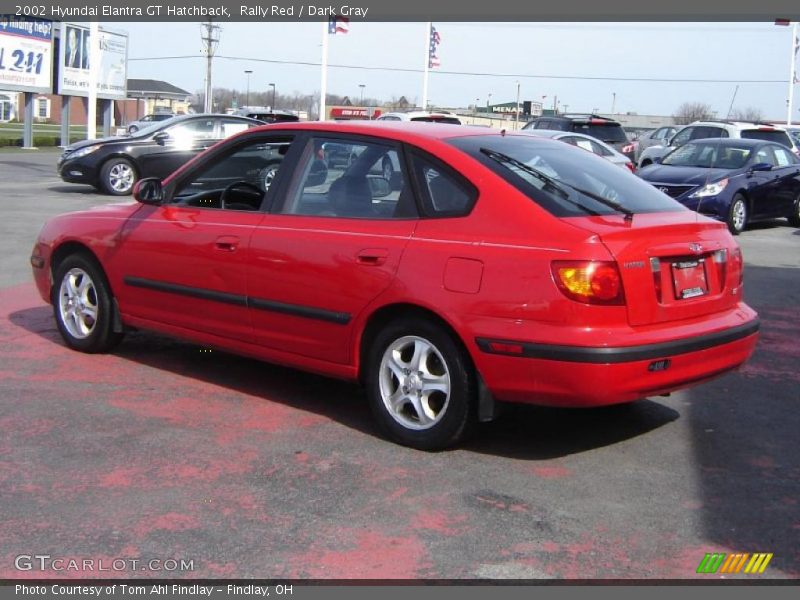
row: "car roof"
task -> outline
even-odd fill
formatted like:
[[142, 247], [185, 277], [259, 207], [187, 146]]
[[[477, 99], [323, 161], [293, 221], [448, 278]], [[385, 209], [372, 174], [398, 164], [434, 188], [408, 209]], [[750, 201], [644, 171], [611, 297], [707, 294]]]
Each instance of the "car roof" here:
[[693, 126], [710, 126], [723, 128], [742, 129], [747, 129], [762, 128], [765, 130], [786, 131], [780, 126], [774, 125], [770, 123], [757, 121], [725, 121], [703, 120], [699, 120], [686, 125], [686, 127]]
[[[483, 136], [502, 135], [501, 130], [476, 126], [465, 126], [455, 127], [449, 124], [422, 122], [396, 121], [369, 121], [355, 120], [353, 121], [320, 121], [275, 123], [256, 128], [249, 131], [274, 131], [278, 129], [284, 130], [317, 131], [333, 133], [346, 133], [368, 135], [384, 136], [393, 138], [410, 140], [414, 139], [441, 140], [452, 138], [479, 135]], [[522, 134], [521, 137], [530, 137]]]
[[775, 145], [782, 146], [774, 141], [743, 138], [702, 138], [689, 141], [686, 145], [693, 144], [704, 144], [711, 145], [747, 147], [753, 148], [765, 145]]

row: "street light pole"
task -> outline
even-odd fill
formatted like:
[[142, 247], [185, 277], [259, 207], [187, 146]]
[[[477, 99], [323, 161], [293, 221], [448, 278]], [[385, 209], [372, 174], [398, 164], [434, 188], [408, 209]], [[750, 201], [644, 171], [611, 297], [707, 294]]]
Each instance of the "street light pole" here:
[[364, 91], [365, 85], [366, 84], [359, 84], [360, 92], [360, 105], [363, 106]]
[[268, 84], [272, 89], [272, 95], [271, 110], [275, 110], [276, 84], [274, 83], [270, 83]]
[[790, 70], [788, 82], [789, 84], [787, 106], [787, 125], [792, 125], [793, 100], [794, 94], [794, 87], [796, 79], [796, 53], [798, 45], [798, 33], [797, 22], [792, 22], [788, 19], [775, 19], [775, 25], [784, 26], [792, 25], [791, 45]]
[[245, 70], [244, 73], [246, 74], [247, 78], [246, 100], [245, 106], [249, 106], [249, 102], [250, 80], [250, 75], [254, 72], [251, 70]]

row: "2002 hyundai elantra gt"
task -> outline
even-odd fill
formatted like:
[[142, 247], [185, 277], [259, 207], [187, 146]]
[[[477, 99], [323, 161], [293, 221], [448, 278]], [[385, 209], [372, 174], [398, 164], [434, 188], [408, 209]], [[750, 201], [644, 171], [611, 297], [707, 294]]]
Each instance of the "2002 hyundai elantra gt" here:
[[[364, 383], [375, 418], [392, 440], [423, 449], [443, 448], [463, 438], [477, 420], [491, 418], [494, 400], [565, 406], [594, 406], [628, 402], [696, 384], [740, 366], [752, 354], [757, 338], [758, 317], [742, 300], [742, 254], [724, 225], [688, 210], [644, 182], [597, 157], [562, 142], [483, 129], [426, 124], [308, 123], [265, 126], [230, 138], [197, 157], [165, 181], [142, 180], [134, 193], [138, 203], [108, 206], [60, 216], [46, 222], [30, 258], [40, 295], [53, 305], [58, 328], [69, 347], [86, 352], [109, 351], [129, 328], [149, 329], [282, 364]], [[325, 161], [325, 147], [349, 148], [347, 163], [338, 167]], [[280, 155], [280, 168], [267, 180], [259, 174]], [[391, 181], [379, 176], [388, 158], [394, 166]]]

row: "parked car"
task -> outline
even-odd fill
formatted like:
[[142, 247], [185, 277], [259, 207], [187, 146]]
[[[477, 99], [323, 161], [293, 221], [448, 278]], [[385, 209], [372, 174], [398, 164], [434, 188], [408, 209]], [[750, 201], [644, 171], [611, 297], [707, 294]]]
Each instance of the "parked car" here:
[[254, 126], [263, 125], [260, 121], [243, 117], [219, 115], [185, 115], [154, 123], [148, 127], [128, 136], [104, 138], [77, 142], [67, 147], [63, 152], [57, 164], [58, 173], [65, 182], [88, 184], [111, 195], [130, 195], [136, 180], [149, 176], [165, 177], [200, 152], [232, 134]]
[[[396, 442], [423, 449], [441, 449], [462, 440], [479, 420], [491, 420], [496, 401], [584, 407], [624, 403], [694, 385], [742, 365], [755, 349], [758, 315], [742, 301], [742, 253], [723, 224], [697, 215], [640, 179], [587, 152], [558, 141], [483, 128], [410, 123], [318, 122], [272, 125], [251, 129], [216, 145], [165, 179], [141, 179], [133, 195], [138, 203], [109, 205], [55, 217], [44, 224], [30, 258], [40, 296], [53, 305], [56, 325], [68, 347], [85, 352], [109, 351], [129, 328], [159, 331], [209, 346], [364, 384], [376, 422]], [[260, 153], [265, 161], [276, 151], [285, 156], [266, 192], [250, 180], [250, 163]], [[324, 144], [350, 145], [358, 158], [344, 170], [328, 171], [318, 155]], [[384, 156], [400, 154], [402, 186], [395, 190], [370, 168]]]
[[732, 234], [740, 234], [750, 222], [786, 217], [793, 226], [800, 227], [800, 160], [783, 145], [752, 139], [723, 139], [717, 138], [690, 142], [671, 152], [657, 164], [642, 168], [640, 177], [688, 208], [727, 223]]
[[655, 159], [664, 157], [667, 153], [693, 140], [712, 138], [755, 139], [774, 142], [790, 148], [795, 148], [786, 131], [769, 123], [744, 121], [696, 121], [682, 128], [663, 145], [654, 145], [641, 152], [637, 165], [639, 169], [654, 163]]
[[135, 133], [141, 129], [151, 126], [154, 123], [170, 119], [176, 116], [174, 113], [155, 113], [153, 114], [149, 114], [128, 124], [127, 128], [127, 132], [131, 134]]
[[300, 120], [298, 115], [284, 110], [277, 110], [266, 107], [245, 107], [236, 111], [235, 115], [244, 116], [262, 121], [265, 123], [288, 122], [296, 122]]
[[581, 148], [608, 160], [616, 165], [635, 173], [635, 168], [633, 163], [628, 157], [601, 141], [588, 135], [561, 131], [540, 129], [530, 129], [522, 131], [525, 134], [551, 138], [568, 143], [574, 146]]
[[376, 119], [378, 121], [403, 121], [424, 122], [448, 124], [458, 125], [462, 124], [461, 120], [453, 113], [445, 112], [412, 111], [407, 112], [395, 112], [385, 113]]
[[639, 135], [635, 152], [635, 157], [634, 161], [637, 165], [642, 152], [652, 146], [665, 146], [670, 138], [677, 132], [677, 128], [673, 126], [664, 126], [643, 134]]
[[538, 117], [524, 125], [523, 130], [539, 129], [565, 131], [585, 134], [604, 142], [633, 161], [635, 157], [635, 145], [628, 138], [620, 123], [612, 119], [593, 114], [566, 113], [558, 115]]

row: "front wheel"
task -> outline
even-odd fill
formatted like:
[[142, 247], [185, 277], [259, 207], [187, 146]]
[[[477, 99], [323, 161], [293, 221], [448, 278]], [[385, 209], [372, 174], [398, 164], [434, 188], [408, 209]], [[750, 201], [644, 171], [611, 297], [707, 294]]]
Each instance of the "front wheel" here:
[[372, 411], [380, 426], [390, 438], [401, 444], [423, 450], [439, 450], [452, 446], [466, 437], [476, 421], [476, 389], [474, 369], [465, 351], [442, 327], [423, 319], [410, 318], [393, 322], [377, 334], [367, 356], [367, 391]]
[[105, 352], [117, 345], [122, 338], [122, 333], [113, 331], [113, 302], [111, 293], [102, 270], [95, 261], [82, 254], [73, 254], [64, 259], [57, 267], [54, 273], [54, 284], [52, 290], [52, 301], [56, 322], [61, 336], [71, 348], [89, 353]]
[[122, 158], [112, 158], [105, 163], [101, 169], [100, 182], [104, 190], [111, 195], [127, 195], [131, 193], [137, 178], [136, 170], [133, 165], [129, 160]]
[[727, 224], [730, 231], [733, 235], [739, 235], [745, 228], [747, 223], [748, 213], [746, 200], [742, 194], [739, 193], [735, 194], [731, 203], [727, 220]]

